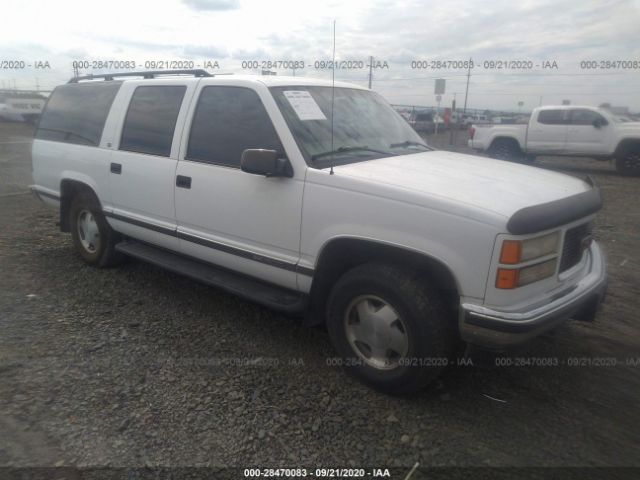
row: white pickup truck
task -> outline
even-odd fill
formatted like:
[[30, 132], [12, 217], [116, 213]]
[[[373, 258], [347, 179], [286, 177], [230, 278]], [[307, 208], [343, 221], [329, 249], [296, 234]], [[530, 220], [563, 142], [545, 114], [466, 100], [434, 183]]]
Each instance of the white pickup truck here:
[[281, 76], [212, 76], [203, 71], [129, 73], [77, 79], [54, 89], [40, 120], [32, 147], [34, 191], [43, 202], [59, 210], [61, 231], [70, 232], [78, 255], [91, 266], [115, 266], [125, 256], [137, 258], [290, 314], [301, 314], [307, 324], [325, 324], [339, 356], [331, 365], [341, 364], [370, 385], [395, 393], [420, 389], [446, 367], [458, 341], [499, 349], [524, 342], [570, 318], [592, 319], [606, 289], [606, 267], [603, 253], [591, 235], [591, 224], [601, 204], [599, 189], [591, 182], [550, 171], [473, 156], [432, 150], [378, 94], [355, 85]]
[[469, 147], [477, 151], [487, 152], [492, 158], [531, 162], [538, 156], [581, 156], [604, 160], [615, 159], [617, 171], [625, 175], [640, 176], [640, 122], [630, 122], [603, 109], [585, 106], [545, 106], [534, 109], [527, 125], [496, 125], [474, 124], [470, 129]]

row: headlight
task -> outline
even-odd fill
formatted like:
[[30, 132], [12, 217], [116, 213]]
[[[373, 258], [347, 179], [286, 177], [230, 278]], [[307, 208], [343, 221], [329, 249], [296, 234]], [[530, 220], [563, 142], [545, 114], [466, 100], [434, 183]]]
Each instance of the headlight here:
[[557, 258], [552, 259], [533, 265], [518, 269], [499, 268], [497, 273], [496, 282], [496, 288], [503, 289], [511, 289], [519, 287], [550, 277], [555, 273], [557, 262]]
[[544, 236], [523, 240], [505, 240], [502, 245], [500, 260], [501, 264], [516, 264], [535, 259], [550, 254], [557, 253], [560, 235], [558, 231]]
[[[502, 244], [500, 258], [500, 264], [515, 265], [532, 260], [554, 254], [558, 255], [559, 249], [560, 232], [553, 233], [525, 240], [505, 240]], [[546, 261], [517, 268], [498, 268], [496, 279], [496, 288], [503, 289], [512, 289], [522, 286], [553, 276], [556, 270], [558, 258], [557, 256]]]
[[518, 286], [523, 286], [548, 277], [552, 276], [555, 272], [557, 262], [555, 258], [544, 262], [523, 268], [519, 270], [518, 281]]

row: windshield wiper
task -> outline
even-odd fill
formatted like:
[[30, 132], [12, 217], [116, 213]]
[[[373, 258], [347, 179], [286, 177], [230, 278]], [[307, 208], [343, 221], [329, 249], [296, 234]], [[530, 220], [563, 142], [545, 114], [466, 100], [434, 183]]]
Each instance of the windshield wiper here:
[[320, 158], [340, 153], [362, 151], [366, 151], [376, 153], [387, 154], [391, 154], [391, 152], [370, 148], [366, 146], [342, 146], [334, 150], [324, 152], [312, 155], [310, 160], [314, 161]]
[[431, 150], [431, 147], [423, 143], [414, 141], [407, 140], [407, 141], [402, 142], [398, 143], [394, 143], [389, 146], [391, 148], [403, 147], [414, 146], [421, 146]]

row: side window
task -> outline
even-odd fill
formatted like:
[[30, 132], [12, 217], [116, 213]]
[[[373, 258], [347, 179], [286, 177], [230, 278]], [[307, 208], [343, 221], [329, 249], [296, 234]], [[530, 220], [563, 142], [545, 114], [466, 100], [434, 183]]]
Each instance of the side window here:
[[159, 86], [143, 86], [137, 87], [132, 97], [124, 123], [119, 149], [134, 152], [163, 156], [170, 156], [172, 142], [177, 119], [185, 92], [186, 86], [177, 86], [161, 85]]
[[567, 110], [542, 110], [538, 113], [538, 117], [537, 119], [538, 123], [554, 125], [562, 125], [567, 124]]
[[99, 146], [105, 122], [114, 99], [122, 82], [95, 82], [68, 84], [57, 87], [51, 95], [41, 116], [35, 138], [46, 140], [90, 146]]
[[608, 123], [604, 117], [598, 113], [594, 111], [586, 109], [576, 109], [571, 111], [571, 124], [573, 125], [592, 126], [595, 120], [599, 121], [601, 125], [605, 125]]
[[186, 159], [234, 167], [239, 167], [242, 153], [245, 149], [267, 149], [282, 152], [283, 148], [269, 117], [257, 93], [250, 89], [240, 87], [213, 86], [203, 88], [198, 101], [191, 128], [186, 157]]

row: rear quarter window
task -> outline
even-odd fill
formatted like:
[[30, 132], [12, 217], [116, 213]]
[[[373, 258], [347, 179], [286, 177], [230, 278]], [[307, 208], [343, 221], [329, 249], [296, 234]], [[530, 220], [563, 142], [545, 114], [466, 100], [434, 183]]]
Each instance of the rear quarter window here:
[[111, 82], [81, 83], [63, 85], [56, 88], [51, 95], [41, 116], [35, 136], [38, 139], [90, 146], [99, 146], [105, 122], [114, 99], [120, 87], [122, 82]]

